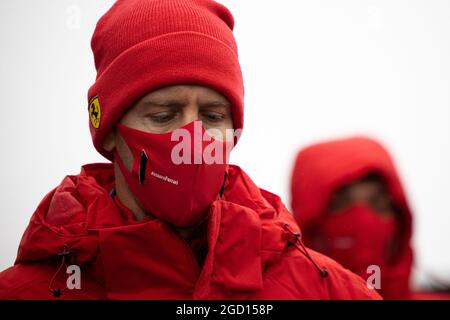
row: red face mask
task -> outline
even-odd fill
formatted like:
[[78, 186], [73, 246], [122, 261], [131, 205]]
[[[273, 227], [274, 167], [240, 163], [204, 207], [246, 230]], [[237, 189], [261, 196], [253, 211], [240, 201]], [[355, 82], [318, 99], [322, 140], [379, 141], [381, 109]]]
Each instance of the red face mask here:
[[362, 204], [357, 204], [341, 212], [327, 216], [320, 229], [320, 234], [325, 246], [324, 253], [337, 261], [354, 272], [364, 277], [367, 277], [367, 267], [371, 265], [385, 266], [389, 259], [389, 249], [392, 241], [398, 232], [398, 223], [396, 217], [385, 217], [373, 211], [368, 205]]
[[228, 158], [233, 144], [211, 138], [203, 127], [201, 121], [193, 121], [185, 126], [170, 133], [157, 134], [149, 133], [134, 129], [118, 124], [117, 128], [121, 136], [129, 148], [133, 157], [133, 161], [131, 171], [126, 168], [117, 151], [114, 151], [115, 158], [124, 177], [130, 189], [143, 208], [157, 218], [179, 227], [186, 227], [197, 224], [206, 216], [209, 205], [218, 198], [224, 183], [228, 166]]

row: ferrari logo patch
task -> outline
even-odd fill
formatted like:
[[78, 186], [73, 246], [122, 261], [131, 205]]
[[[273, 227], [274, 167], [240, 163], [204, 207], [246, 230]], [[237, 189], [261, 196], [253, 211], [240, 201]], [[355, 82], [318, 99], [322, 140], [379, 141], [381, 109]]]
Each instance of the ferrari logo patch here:
[[101, 110], [99, 100], [97, 95], [90, 100], [89, 106], [89, 110], [90, 120], [93, 127], [97, 129], [98, 128], [99, 128], [101, 116]]

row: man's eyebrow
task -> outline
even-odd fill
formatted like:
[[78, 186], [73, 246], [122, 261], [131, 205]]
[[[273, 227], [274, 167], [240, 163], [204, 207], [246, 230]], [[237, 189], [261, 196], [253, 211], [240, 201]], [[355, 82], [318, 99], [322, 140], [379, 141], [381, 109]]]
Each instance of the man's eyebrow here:
[[166, 106], [182, 106], [186, 104], [188, 100], [184, 99], [169, 99], [154, 99], [150, 98], [145, 100], [142, 102], [146, 105]]
[[[178, 107], [186, 105], [188, 101], [184, 99], [153, 99], [149, 98], [149, 99], [143, 101], [144, 106], [145, 105], [150, 105], [168, 107]], [[200, 106], [205, 107], [231, 107], [231, 104], [227, 101], [215, 100], [213, 101], [209, 101], [201, 103], [200, 102]]]
[[210, 101], [202, 103], [201, 102], [201, 106], [210, 107], [219, 107], [226, 106], [224, 107], [229, 107], [232, 105], [227, 101]]

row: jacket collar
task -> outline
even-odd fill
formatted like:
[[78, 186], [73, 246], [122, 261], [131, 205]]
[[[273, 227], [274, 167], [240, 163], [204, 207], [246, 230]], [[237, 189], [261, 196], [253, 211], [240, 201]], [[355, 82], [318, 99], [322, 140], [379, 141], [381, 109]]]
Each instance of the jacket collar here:
[[98, 230], [98, 238], [100, 254], [93, 267], [102, 275], [109, 299], [132, 299], [144, 296], [157, 299], [176, 298], [183, 299], [193, 297], [201, 300], [215, 295], [222, 297], [234, 291], [249, 292], [262, 289], [262, 272], [260, 252], [261, 242], [261, 224], [257, 214], [253, 210], [222, 200], [217, 200], [212, 204], [209, 212], [207, 237], [208, 254], [201, 270], [190, 247], [177, 233], [164, 223], [158, 220], [150, 220], [145, 222]]

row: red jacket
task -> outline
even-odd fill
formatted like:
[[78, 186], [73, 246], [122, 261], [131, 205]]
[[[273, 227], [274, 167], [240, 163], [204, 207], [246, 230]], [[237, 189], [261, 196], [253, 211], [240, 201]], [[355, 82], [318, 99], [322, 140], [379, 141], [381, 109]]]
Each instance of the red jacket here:
[[[45, 197], [33, 215], [20, 243], [17, 259], [14, 266], [0, 273], [0, 299], [381, 299], [376, 292], [367, 288], [364, 281], [328, 258], [312, 251], [303, 251], [293, 232], [298, 231], [297, 225], [278, 197], [257, 187], [243, 171], [235, 166], [231, 166], [223, 198], [212, 203], [207, 220], [208, 226], [205, 238], [207, 249], [203, 266], [199, 267], [195, 245], [191, 247], [165, 223], [151, 218], [138, 222], [111, 197], [110, 192], [114, 185], [114, 175], [112, 164], [90, 164], [83, 167], [79, 175], [67, 176], [60, 185]], [[63, 267], [58, 271], [64, 256], [58, 254], [64, 251], [70, 252], [70, 263], [81, 267], [81, 289], [64, 290], [59, 298], [54, 297], [49, 288], [65, 287], [67, 275]], [[328, 277], [321, 277], [319, 268], [327, 268]]]
[[400, 221], [401, 226], [400, 233], [400, 246], [395, 260], [388, 270], [383, 270], [382, 274], [388, 278], [383, 284], [381, 292], [384, 298], [395, 299], [407, 299], [411, 297], [409, 283], [413, 257], [413, 252], [411, 248], [412, 222], [412, 215], [400, 180], [393, 162], [387, 151], [377, 142], [367, 138], [356, 137], [317, 144], [301, 150], [297, 156], [292, 176], [291, 191], [292, 207], [295, 217], [304, 233], [305, 244], [313, 246], [312, 240], [316, 231], [320, 228], [321, 222], [324, 218], [331, 196], [339, 187], [362, 178], [370, 173], [377, 173], [383, 177], [386, 182], [389, 191], [394, 201], [401, 211]]

